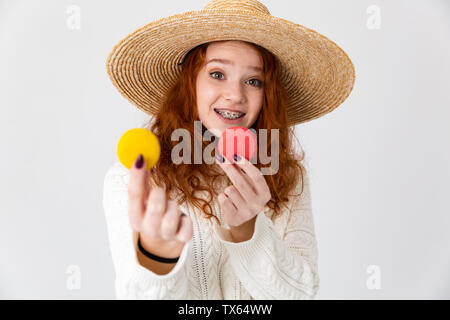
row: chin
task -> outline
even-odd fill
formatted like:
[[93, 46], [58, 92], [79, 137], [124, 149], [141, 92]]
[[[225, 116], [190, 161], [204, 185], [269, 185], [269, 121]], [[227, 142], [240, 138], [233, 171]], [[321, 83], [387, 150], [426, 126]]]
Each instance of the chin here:
[[222, 132], [222, 128], [216, 124], [209, 125], [211, 124], [207, 123], [209, 124], [205, 124], [202, 120], [202, 123], [203, 127], [216, 136], [220, 136], [221, 132]]
[[208, 129], [214, 136], [219, 137], [220, 137], [222, 133], [224, 130], [225, 129], [215, 127], [215, 128]]

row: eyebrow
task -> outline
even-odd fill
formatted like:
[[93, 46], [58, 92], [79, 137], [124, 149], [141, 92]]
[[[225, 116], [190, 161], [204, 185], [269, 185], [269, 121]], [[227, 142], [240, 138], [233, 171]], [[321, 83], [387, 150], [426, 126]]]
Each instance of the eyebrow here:
[[[208, 64], [212, 62], [215, 62], [230, 65], [234, 65], [234, 61], [233, 63], [232, 61], [225, 59], [214, 58], [210, 60], [206, 63]], [[262, 69], [260, 67], [252, 66], [248, 66], [248, 70], [249, 69], [256, 71], [262, 72]]]

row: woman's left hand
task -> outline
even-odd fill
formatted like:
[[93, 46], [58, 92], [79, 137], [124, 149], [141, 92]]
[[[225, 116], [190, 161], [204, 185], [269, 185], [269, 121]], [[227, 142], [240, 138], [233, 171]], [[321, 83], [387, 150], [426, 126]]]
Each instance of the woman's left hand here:
[[262, 211], [271, 198], [271, 192], [260, 170], [246, 159], [242, 158], [230, 164], [227, 158], [225, 163], [221, 163], [216, 158], [216, 162], [223, 169], [233, 184], [233, 185], [224, 189], [224, 192], [219, 194], [218, 200], [223, 211], [226, 222], [230, 227], [238, 227], [255, 217], [258, 213]]

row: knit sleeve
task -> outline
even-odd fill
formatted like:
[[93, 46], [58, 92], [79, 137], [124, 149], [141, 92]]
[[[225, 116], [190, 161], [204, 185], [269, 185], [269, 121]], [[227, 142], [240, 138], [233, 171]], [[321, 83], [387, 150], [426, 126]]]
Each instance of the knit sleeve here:
[[[292, 201], [292, 205], [289, 211], [282, 214], [288, 214], [286, 227], [282, 236], [277, 232], [271, 219], [267, 217], [263, 211], [258, 214], [255, 223], [254, 234], [250, 240], [237, 243], [232, 242], [229, 230], [222, 227], [216, 227], [219, 238], [226, 248], [229, 254], [236, 275], [253, 299], [259, 300], [266, 299], [294, 300], [307, 299], [314, 299], [319, 287], [319, 281], [317, 261], [318, 252], [314, 229], [310, 195], [309, 178], [304, 174], [304, 189], [301, 195]], [[297, 195], [302, 190], [297, 188]]]
[[179, 299], [189, 299], [187, 287], [188, 285], [186, 274], [186, 261], [191, 254], [191, 241], [187, 242], [184, 247], [177, 263], [173, 269], [166, 275], [159, 275], [140, 265], [137, 258], [136, 251], [136, 238], [135, 234], [131, 228], [128, 215], [128, 189], [129, 171], [118, 162], [110, 167], [105, 176], [103, 194], [103, 204], [107, 227], [110, 249], [115, 272], [115, 288], [116, 298], [121, 300], [124, 299], [166, 299], [170, 300]]

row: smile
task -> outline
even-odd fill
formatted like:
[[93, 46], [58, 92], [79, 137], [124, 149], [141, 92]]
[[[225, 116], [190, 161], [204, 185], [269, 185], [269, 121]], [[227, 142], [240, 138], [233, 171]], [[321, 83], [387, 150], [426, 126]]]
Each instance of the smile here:
[[215, 112], [224, 118], [230, 120], [236, 120], [245, 116], [245, 113], [241, 112], [236, 112], [225, 110], [220, 110], [214, 109]]

